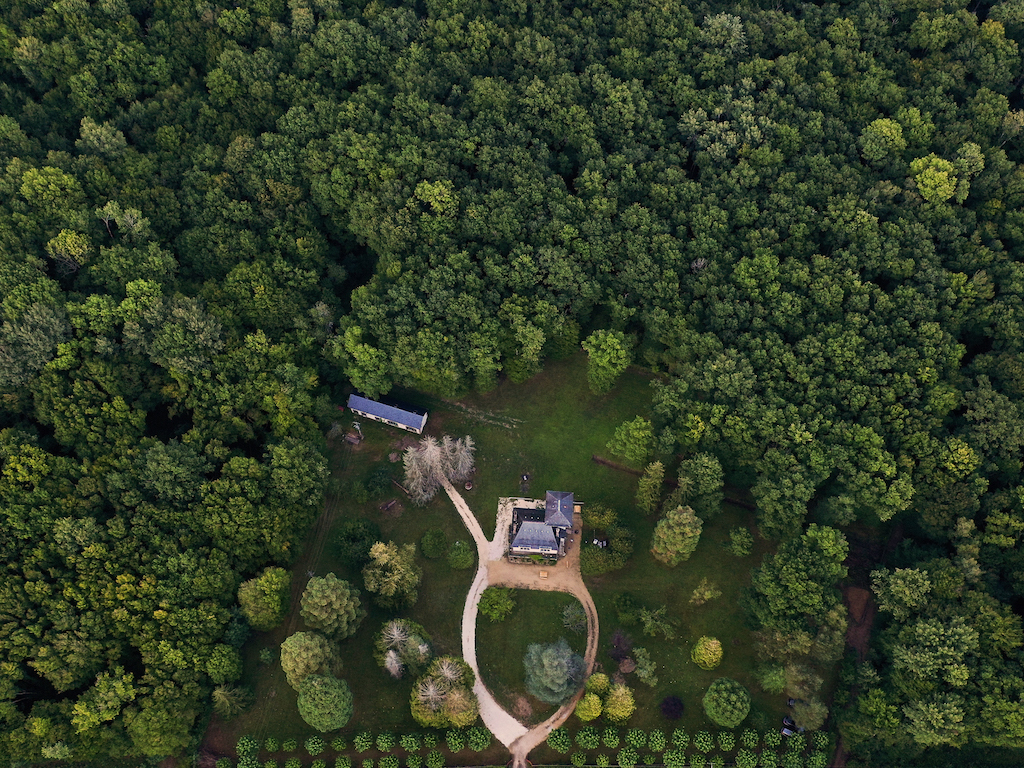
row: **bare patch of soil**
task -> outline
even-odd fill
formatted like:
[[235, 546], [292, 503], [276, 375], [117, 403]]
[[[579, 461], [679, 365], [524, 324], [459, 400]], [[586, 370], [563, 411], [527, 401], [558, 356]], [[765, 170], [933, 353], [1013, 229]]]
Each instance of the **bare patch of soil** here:
[[522, 722], [527, 720], [532, 717], [533, 709], [527, 697], [521, 695], [515, 698], [513, 709], [513, 714], [516, 719]]

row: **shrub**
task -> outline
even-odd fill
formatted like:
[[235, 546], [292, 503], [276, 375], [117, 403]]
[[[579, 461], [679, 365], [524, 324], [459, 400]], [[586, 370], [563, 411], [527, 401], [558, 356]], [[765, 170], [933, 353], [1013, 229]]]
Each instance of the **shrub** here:
[[302, 764], [300, 759], [296, 757], [293, 757], [286, 760], [284, 764], [284, 768], [302, 768]]
[[448, 543], [448, 537], [442, 529], [438, 528], [431, 528], [424, 533], [420, 541], [420, 546], [423, 556], [429, 559], [438, 559], [444, 556]]
[[478, 605], [478, 611], [492, 622], [501, 622], [512, 613], [515, 607], [514, 590], [510, 588], [488, 587], [483, 593]]
[[432, 749], [436, 748], [438, 744], [438, 740], [437, 736], [433, 733], [426, 733], [423, 737], [423, 747], [427, 749]]
[[571, 748], [572, 744], [571, 737], [566, 729], [559, 727], [550, 731], [546, 739], [547, 743], [552, 749], [561, 754], [567, 754]]
[[339, 736], [332, 739], [330, 745], [332, 750], [337, 751], [345, 751], [348, 747], [347, 740], [343, 737]]
[[638, 761], [638, 754], [636, 750], [628, 746], [622, 749], [618, 752], [617, 759], [618, 766], [621, 768], [635, 768]]
[[397, 755], [390, 754], [381, 758], [378, 762], [379, 768], [400, 768], [400, 761]]
[[712, 682], [702, 701], [707, 716], [718, 725], [727, 728], [733, 728], [739, 725], [748, 714], [750, 707], [750, 694], [741, 684], [729, 678], [722, 677]]
[[755, 676], [759, 685], [765, 692], [773, 694], [780, 694], [786, 687], [786, 674], [784, 666], [776, 663], [760, 665], [755, 669]]
[[714, 748], [714, 740], [710, 733], [706, 731], [700, 731], [694, 735], [693, 741], [694, 747], [699, 751], [705, 754], [709, 753]]
[[663, 731], [656, 729], [650, 732], [648, 741], [649, 743], [649, 748], [656, 753], [661, 753], [666, 749], [667, 743], [666, 737]]
[[832, 744], [830, 735], [827, 732], [819, 731], [812, 735], [812, 741], [813, 745], [816, 750], [827, 751], [831, 748]]
[[617, 749], [620, 744], [620, 739], [617, 728], [612, 727], [606, 727], [602, 733], [602, 744], [610, 749]]
[[395, 735], [390, 732], [382, 732], [376, 737], [375, 744], [378, 751], [383, 752], [390, 752], [395, 747], [396, 741]]
[[673, 730], [672, 737], [672, 742], [674, 746], [680, 749], [684, 749], [689, 745], [690, 738], [684, 729], [678, 728]]
[[238, 591], [238, 601], [244, 615], [253, 629], [264, 631], [270, 630], [282, 623], [288, 614], [290, 605], [290, 591], [291, 573], [281, 567], [267, 567], [254, 578], [241, 584]]
[[662, 715], [667, 719], [674, 720], [680, 719], [684, 711], [684, 702], [677, 696], [667, 696], [661, 702], [660, 707]]
[[575, 710], [576, 716], [583, 722], [589, 722], [600, 716], [603, 707], [603, 703], [600, 697], [595, 693], [586, 693], [577, 703]]
[[636, 707], [632, 691], [626, 685], [618, 684], [612, 686], [604, 702], [604, 715], [610, 722], [623, 723], [631, 717], [635, 711]]
[[420, 738], [417, 734], [413, 734], [403, 734], [399, 739], [399, 743], [402, 748], [408, 752], [414, 752], [419, 750], [421, 746]]
[[601, 673], [593, 673], [587, 680], [585, 686], [586, 691], [594, 693], [600, 696], [604, 694], [609, 690], [610, 684], [610, 680], [607, 674]]
[[586, 763], [587, 755], [583, 752], [578, 751], [573, 753], [570, 757], [570, 763], [577, 768], [582, 768]]
[[723, 756], [717, 754], [710, 757], [710, 765], [714, 768], [724, 768], [725, 764], [725, 760]]
[[436, 750], [432, 750], [426, 755], [425, 762], [427, 768], [443, 768], [445, 762], [443, 754]]
[[746, 728], [742, 733], [740, 739], [743, 746], [749, 749], [754, 749], [760, 744], [760, 736], [758, 732], [750, 728]]
[[259, 742], [252, 736], [248, 735], [244, 735], [236, 742], [236, 752], [239, 757], [248, 757], [255, 756], [258, 752], [260, 747]]
[[353, 747], [357, 753], [362, 753], [367, 751], [372, 748], [374, 741], [371, 733], [363, 731], [357, 734], [353, 740]]
[[338, 528], [334, 537], [334, 541], [339, 558], [344, 564], [359, 569], [369, 561], [369, 552], [374, 543], [382, 539], [381, 531], [375, 523], [366, 519], [358, 518], [345, 521]]
[[666, 768], [686, 768], [687, 762], [685, 751], [681, 749], [676, 750], [671, 750], [664, 753], [663, 760]]
[[321, 737], [315, 735], [305, 739], [304, 746], [309, 755], [316, 756], [323, 753], [327, 746]]
[[798, 752], [790, 752], [788, 751], [782, 756], [781, 761], [784, 768], [805, 768], [805, 762], [803, 756]]
[[310, 768], [327, 768], [326, 761], [322, 759], [317, 759], [319, 760], [314, 760], [311, 764]]
[[282, 742], [282, 751], [286, 753], [296, 751], [298, 748], [298, 741], [295, 739], [288, 739]]
[[807, 768], [826, 768], [828, 761], [828, 753], [821, 751], [816, 751], [807, 756]]
[[576, 735], [576, 742], [579, 747], [586, 750], [590, 750], [598, 748], [600, 741], [600, 735], [597, 729], [593, 726], [587, 726], [580, 729]]
[[779, 731], [772, 729], [764, 732], [763, 739], [766, 746], [773, 749], [778, 748], [781, 743], [782, 736]]
[[628, 592], [622, 592], [615, 596], [613, 600], [613, 606], [616, 610], [619, 623], [628, 626], [638, 623], [638, 612], [642, 606], [635, 596]]
[[351, 768], [352, 764], [352, 761], [350, 757], [346, 755], [341, 755], [336, 758], [334, 764], [334, 768]]
[[736, 557], [744, 557], [749, 555], [753, 552], [754, 541], [753, 537], [748, 528], [744, 527], [737, 527], [730, 530], [730, 540], [729, 549]]
[[465, 570], [473, 567], [475, 560], [475, 550], [469, 543], [463, 540], [458, 540], [453, 542], [449, 550], [447, 560], [449, 567], [455, 570]]
[[700, 606], [711, 600], [721, 596], [722, 592], [715, 583], [704, 577], [692, 593], [689, 602], [691, 605]]
[[626, 745], [638, 750], [644, 748], [647, 743], [647, 735], [642, 729], [636, 728], [632, 728], [627, 731], [625, 738]]
[[279, 741], [274, 737], [267, 737], [264, 742], [264, 749], [268, 752], [273, 753], [278, 751], [280, 747]]
[[583, 607], [577, 600], [564, 607], [562, 617], [563, 626], [567, 629], [577, 634], [585, 634], [587, 630], [587, 619], [585, 611]]
[[763, 768], [777, 768], [778, 764], [778, 755], [773, 751], [762, 751], [759, 756], [760, 766]]
[[449, 729], [446, 733], [445, 741], [448, 748], [452, 753], [456, 753], [462, 750], [465, 746], [465, 736], [461, 730], [453, 729]]
[[219, 759], [215, 762], [215, 768], [233, 768], [233, 762], [228, 758], [224, 757]]
[[717, 736], [718, 744], [721, 751], [726, 752], [731, 752], [735, 747], [735, 737], [733, 733], [728, 731], [720, 731]]
[[417, 754], [409, 754], [406, 758], [406, 768], [422, 768], [423, 762], [423, 757]]
[[277, 653], [276, 649], [266, 647], [259, 650], [259, 658], [262, 664], [270, 664], [274, 662], [277, 657]]
[[610, 764], [610, 760], [608, 756], [602, 753], [596, 756], [596, 765], [600, 768], [609, 768]]
[[239, 759], [237, 763], [237, 768], [260, 768], [260, 764], [258, 760], [255, 756], [247, 756]]
[[363, 759], [361, 764], [362, 768], [374, 768], [374, 759], [370, 758]]
[[735, 761], [736, 768], [756, 768], [758, 760], [756, 753], [747, 749], [740, 749], [737, 753]]
[[696, 643], [691, 652], [691, 658], [701, 668], [707, 670], [713, 669], [721, 663], [722, 657], [722, 646], [720, 641], [716, 638], [703, 636]]
[[469, 747], [472, 751], [477, 752], [483, 751], [489, 747], [492, 741], [492, 733], [485, 727], [479, 726], [475, 726], [468, 729], [467, 734], [467, 738]]
[[806, 737], [802, 734], [797, 733], [787, 739], [787, 750], [791, 752], [798, 752], [802, 753], [806, 745]]

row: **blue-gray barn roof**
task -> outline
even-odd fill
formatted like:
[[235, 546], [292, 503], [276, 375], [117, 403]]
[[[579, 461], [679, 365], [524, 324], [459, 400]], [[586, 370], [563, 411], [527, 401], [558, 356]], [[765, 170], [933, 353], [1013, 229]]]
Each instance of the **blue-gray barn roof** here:
[[511, 545], [514, 548], [523, 548], [538, 549], [545, 548], [557, 550], [558, 545], [551, 527], [543, 523], [537, 522], [524, 522], [520, 527]]
[[573, 526], [574, 494], [570, 492], [563, 492], [547, 491], [545, 505], [545, 523], [550, 526], [569, 528]]
[[351, 394], [347, 403], [349, 408], [367, 413], [380, 418], [421, 430], [427, 421], [427, 414], [419, 414], [397, 407], [381, 403], [358, 395]]

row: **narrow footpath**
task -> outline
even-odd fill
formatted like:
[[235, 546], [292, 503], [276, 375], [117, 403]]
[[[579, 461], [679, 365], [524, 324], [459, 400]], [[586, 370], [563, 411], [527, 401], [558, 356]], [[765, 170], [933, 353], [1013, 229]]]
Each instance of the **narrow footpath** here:
[[[479, 566], [465, 602], [462, 621], [462, 638], [463, 656], [476, 675], [474, 690], [479, 702], [481, 719], [499, 741], [509, 748], [514, 768], [525, 768], [529, 752], [545, 740], [549, 732], [563, 723], [573, 712], [582, 690], [543, 723], [529, 730], [500, 706], [483, 683], [476, 660], [476, 629], [478, 606], [481, 595], [488, 585], [570, 593], [584, 606], [588, 624], [587, 645], [584, 657], [588, 676], [593, 670], [597, 652], [599, 628], [596, 606], [580, 575], [579, 566], [579, 542], [577, 535], [566, 556], [554, 566], [519, 565], [508, 562], [505, 557], [511, 504], [503, 505], [499, 512], [493, 540], [488, 540], [484, 535], [477, 519], [463, 498], [449, 481], [444, 481], [442, 485], [477, 545]], [[574, 530], [582, 530], [578, 513], [574, 518]]]

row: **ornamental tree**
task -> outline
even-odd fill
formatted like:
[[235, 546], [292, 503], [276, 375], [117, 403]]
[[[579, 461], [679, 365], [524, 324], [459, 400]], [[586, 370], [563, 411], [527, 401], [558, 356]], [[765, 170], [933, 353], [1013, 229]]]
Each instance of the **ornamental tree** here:
[[659, 561], [670, 566], [674, 566], [688, 559], [697, 547], [702, 530], [702, 521], [691, 508], [680, 506], [666, 513], [656, 525], [651, 546], [651, 554]]
[[604, 716], [613, 723], [623, 723], [629, 719], [635, 711], [636, 707], [632, 691], [626, 686], [622, 684], [616, 684], [611, 687], [604, 701]]
[[691, 658], [701, 668], [707, 670], [713, 669], [719, 665], [722, 659], [723, 651], [721, 643], [718, 639], [706, 636], [702, 636], [694, 646], [691, 652]]
[[510, 615], [515, 606], [514, 590], [510, 588], [488, 587], [481, 596], [477, 609], [492, 622], [500, 622]]
[[354, 588], [346, 581], [338, 579], [335, 574], [330, 573], [323, 577], [315, 577], [310, 579], [302, 595], [300, 612], [303, 619], [309, 627], [323, 631], [327, 635], [340, 640], [354, 634], [366, 613], [361, 604], [359, 590]]
[[717, 678], [711, 685], [702, 700], [706, 715], [715, 723], [726, 728], [734, 728], [739, 725], [748, 714], [751, 701], [750, 695], [746, 688], [736, 681], [729, 678]]
[[315, 632], [298, 632], [287, 638], [281, 645], [281, 664], [288, 682], [294, 689], [299, 690], [302, 682], [308, 675], [327, 673], [335, 664], [333, 649], [327, 639]]
[[565, 638], [560, 638], [557, 642], [549, 644], [530, 644], [524, 657], [527, 690], [539, 699], [547, 703], [559, 705], [577, 691], [582, 683], [585, 664], [581, 656], [573, 652]]
[[256, 630], [267, 631], [281, 624], [288, 613], [290, 606], [290, 588], [291, 574], [283, 568], [275, 567], [267, 567], [256, 577], [241, 584], [238, 591], [238, 601], [250, 625]]
[[353, 695], [347, 683], [332, 676], [312, 674], [306, 677], [300, 685], [298, 699], [298, 710], [304, 721], [314, 728], [322, 732], [326, 732], [339, 729], [345, 726], [353, 714]]

